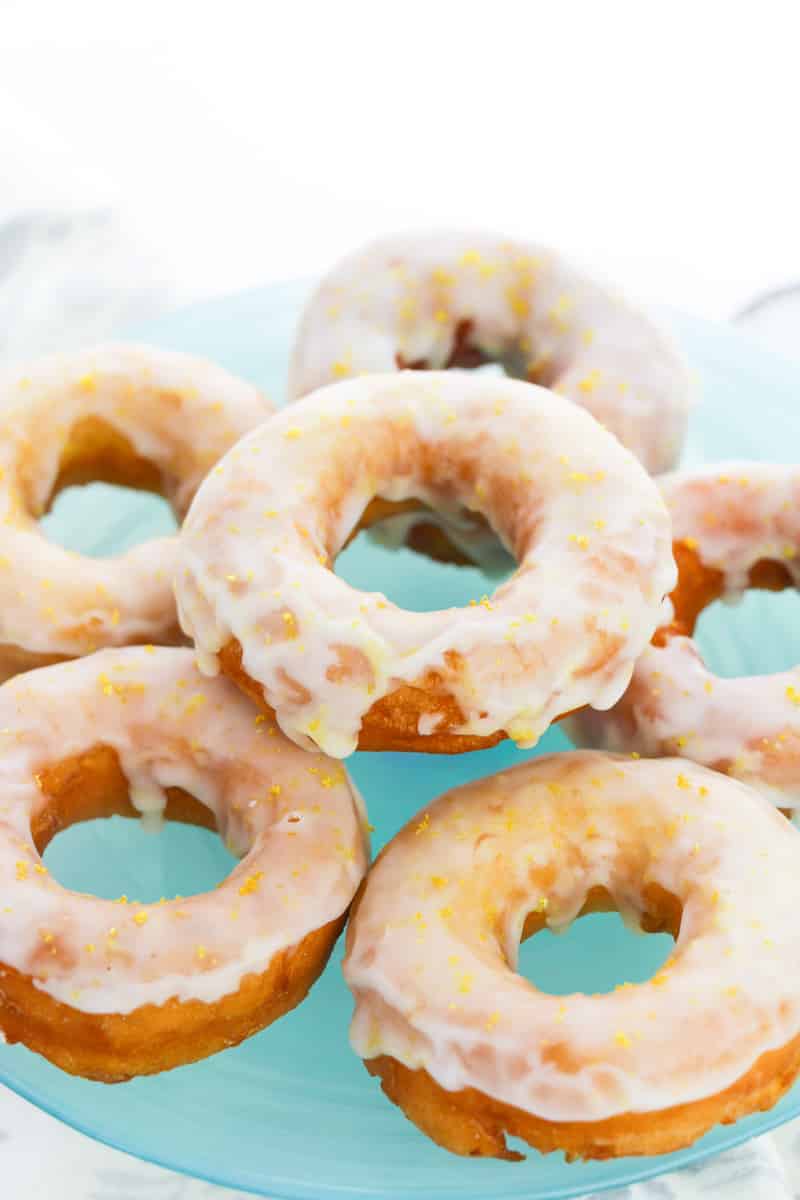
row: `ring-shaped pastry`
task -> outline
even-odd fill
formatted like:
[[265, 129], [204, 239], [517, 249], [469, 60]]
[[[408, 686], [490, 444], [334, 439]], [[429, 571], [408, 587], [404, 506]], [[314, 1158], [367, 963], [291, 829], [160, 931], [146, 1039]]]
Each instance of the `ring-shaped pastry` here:
[[663, 478], [661, 485], [673, 522], [679, 581], [672, 595], [674, 620], [660, 629], [638, 661], [628, 691], [609, 712], [582, 712], [569, 719], [569, 733], [580, 744], [653, 756], [677, 754], [749, 782], [767, 794], [782, 808], [793, 809], [800, 803], [800, 666], [774, 674], [726, 678], [715, 675], [705, 664], [693, 636], [697, 620], [706, 607], [719, 598], [736, 602], [749, 587], [774, 591], [800, 586], [800, 471], [797, 467], [735, 461]]
[[[506, 735], [528, 747], [562, 714], [586, 704], [608, 707], [623, 692], [637, 657], [652, 635], [675, 577], [667, 513], [656, 486], [635, 459], [585, 411], [539, 387], [511, 379], [443, 372], [407, 372], [334, 384], [281, 411], [231, 451], [200, 488], [181, 531], [176, 591], [183, 628], [194, 639], [202, 670], [224, 670], [271, 712], [289, 738], [342, 758], [357, 748], [454, 752], [488, 746]], [[465, 608], [426, 612], [403, 611], [379, 594], [356, 591], [333, 573], [330, 567], [376, 497], [397, 501], [419, 497], [433, 508], [464, 504], [484, 515], [519, 562], [515, 574], [494, 593]]]
[[[457, 1154], [519, 1158], [505, 1143], [508, 1133], [545, 1152], [562, 1149], [570, 1159], [660, 1154], [688, 1145], [713, 1126], [774, 1105], [800, 1071], [800, 938], [796, 916], [800, 893], [800, 833], [750, 787], [678, 758], [634, 761], [589, 751], [545, 757], [455, 789], [427, 806], [383, 850], [369, 875], [348, 928], [344, 973], [356, 1000], [350, 1042], [391, 1099], [430, 1137]], [[675, 938], [674, 951], [651, 979], [603, 994], [548, 994], [546, 977], [531, 983], [515, 972], [519, 941], [545, 927], [562, 930], [582, 913], [614, 909], [645, 932], [667, 931]]]
[[[0, 687], [0, 1031], [9, 1042], [22, 1042], [68, 1072], [107, 1082], [153, 1073], [207, 1056], [252, 1035], [299, 1003], [323, 968], [366, 868], [368, 851], [360, 802], [341, 764], [320, 758], [311, 759], [285, 738], [225, 680], [209, 681], [198, 674], [189, 649], [135, 647], [112, 650], [24, 674]], [[216, 829], [241, 862], [213, 892], [158, 903], [116, 902], [66, 890], [50, 874], [40, 858], [52, 837], [74, 823], [115, 814], [156, 820], [161, 817]]]
[[145, 542], [110, 560], [80, 556], [47, 540], [37, 523], [61, 490], [71, 485], [103, 481], [159, 493], [169, 501], [179, 523], [202, 479], [227, 449], [269, 415], [273, 409], [256, 388], [206, 360], [150, 347], [120, 344], [48, 357], [3, 378], [0, 388], [0, 680], [24, 670], [84, 654], [103, 647], [152, 642], [169, 644], [181, 640], [172, 590], [176, 539], [164, 537]]
[[552, 249], [492, 234], [437, 231], [386, 236], [357, 250], [338, 263], [316, 288], [301, 319], [290, 366], [289, 394], [296, 399], [323, 385], [348, 376], [410, 368], [472, 367], [487, 362], [499, 362], [510, 374], [554, 389], [586, 408], [625, 444], [653, 474], [674, 467], [684, 442], [692, 388], [687, 365], [671, 340], [647, 315], [589, 277]]

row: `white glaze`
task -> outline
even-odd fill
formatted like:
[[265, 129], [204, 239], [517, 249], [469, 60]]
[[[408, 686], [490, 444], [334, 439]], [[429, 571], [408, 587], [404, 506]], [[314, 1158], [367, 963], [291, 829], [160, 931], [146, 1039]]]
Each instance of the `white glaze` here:
[[263, 421], [273, 408], [254, 387], [206, 360], [150, 347], [120, 344], [47, 357], [0, 379], [0, 646], [10, 645], [31, 653], [76, 656], [102, 646], [159, 640], [174, 632], [176, 621], [172, 584], [176, 539], [162, 538], [143, 543], [110, 561], [79, 556], [47, 541], [36, 524], [50, 498], [71, 428], [82, 418], [98, 416], [129, 440], [136, 452], [159, 468], [168, 500], [180, 520], [206, 472], [241, 435]]
[[450, 359], [458, 327], [468, 320], [472, 325], [470, 343], [491, 359], [507, 363], [511, 371], [552, 387], [588, 409], [655, 473], [670, 469], [678, 459], [685, 437], [691, 392], [688, 369], [673, 342], [640, 311], [588, 277], [551, 249], [486, 233], [438, 232], [388, 236], [357, 250], [336, 265], [315, 291], [301, 319], [290, 366], [289, 394], [296, 398], [340, 377], [397, 369], [398, 361], [444, 367]]
[[[199, 676], [190, 650], [137, 647], [110, 651], [22, 675], [0, 687], [0, 963], [34, 977], [36, 986], [57, 1000], [88, 1013], [127, 1013], [144, 1004], [161, 1004], [170, 998], [214, 1002], [235, 991], [246, 974], [263, 972], [273, 956], [338, 916], [347, 908], [366, 869], [368, 852], [361, 803], [342, 766], [320, 757], [309, 758], [254, 710], [231, 683]], [[31, 838], [31, 818], [45, 803], [36, 781], [37, 771], [101, 743], [116, 750], [135, 806], [150, 814], [164, 808], [166, 787], [181, 786], [210, 809], [229, 848], [244, 860], [219, 887], [208, 893], [158, 904], [117, 903], [67, 891], [44, 870]]]
[[[262, 685], [284, 731], [299, 744], [341, 757], [353, 752], [364, 715], [377, 699], [435, 669], [466, 716], [459, 732], [486, 735], [505, 729], [520, 745], [532, 745], [558, 714], [587, 703], [607, 708], [624, 691], [636, 658], [656, 628], [675, 577], [667, 515], [656, 486], [630, 454], [583, 410], [539, 387], [505, 378], [438, 372], [407, 372], [334, 384], [279, 413], [228, 453], [200, 488], [182, 529], [176, 591], [183, 628], [195, 641], [203, 668], [213, 673], [219, 649], [234, 637], [243, 647], [245, 671]], [[327, 568], [375, 495], [398, 501], [414, 495], [430, 505], [461, 503], [484, 514], [521, 565], [490, 599], [471, 607], [433, 612], [403, 612], [379, 594], [356, 592]], [[424, 475], [424, 463], [435, 463], [435, 481]]]
[[703, 564], [724, 572], [726, 596], [735, 600], [746, 590], [749, 570], [761, 559], [777, 560], [788, 570], [796, 587], [800, 586], [800, 470], [797, 466], [741, 461], [713, 463], [689, 472], [678, 472], [662, 478], [659, 483], [671, 515], [674, 541], [688, 540]]
[[[671, 637], [664, 646], [649, 646], [638, 661], [627, 693], [606, 713], [584, 711], [569, 719], [568, 731], [578, 744], [652, 755], [677, 754], [726, 772], [758, 787], [784, 808], [800, 806], [800, 666], [776, 674], [731, 679], [718, 677], [708, 670], [692, 638]], [[735, 601], [746, 589], [750, 569], [762, 559], [778, 561], [787, 569], [796, 586], [800, 585], [800, 469], [790, 466], [739, 462], [716, 464], [690, 473], [672, 475], [660, 481], [672, 517], [675, 540], [687, 541], [704, 565], [724, 572], [725, 598]]]
[[[741, 1077], [762, 1054], [800, 1035], [800, 934], [796, 915], [800, 894], [800, 834], [752, 789], [676, 758], [638, 762], [585, 751], [545, 757], [451, 791], [417, 815], [376, 861], [349, 931], [344, 973], [356, 999], [350, 1042], [364, 1059], [387, 1053], [413, 1069], [423, 1067], [447, 1090], [472, 1086], [492, 1097], [553, 1122], [601, 1120], [631, 1111], [653, 1111], [714, 1095]], [[570, 925], [593, 886], [605, 888], [629, 921], [643, 910], [646, 885], [655, 883], [683, 902], [683, 917], [675, 949], [654, 979], [605, 994], [547, 995], [513, 971], [525, 915], [540, 910], [555, 931]]]

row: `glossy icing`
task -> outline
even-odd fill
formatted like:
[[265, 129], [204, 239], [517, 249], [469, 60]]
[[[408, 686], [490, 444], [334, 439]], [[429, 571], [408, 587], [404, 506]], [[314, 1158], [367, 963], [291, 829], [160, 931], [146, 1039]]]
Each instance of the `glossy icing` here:
[[487, 233], [441, 231], [387, 236], [353, 252], [334, 267], [312, 295], [301, 320], [290, 367], [290, 396], [299, 397], [338, 378], [394, 370], [401, 364], [443, 368], [464, 348], [505, 364], [512, 373], [553, 388], [589, 410], [655, 473], [670, 469], [678, 459], [685, 436], [692, 388], [686, 364], [669, 338], [645, 314], [580, 271], [552, 249]]
[[[574, 752], [542, 758], [449, 792], [418, 814], [384, 850], [373, 868], [350, 928], [343, 972], [356, 1000], [350, 1041], [359, 1056], [390, 1055], [412, 1068], [422, 1067], [450, 1091], [470, 1087], [549, 1121], [594, 1121], [631, 1111], [653, 1111], [713, 1095], [740, 1078], [764, 1052], [783, 1046], [800, 1033], [799, 933], [796, 916], [800, 893], [800, 834], [761, 797], [740, 783], [681, 760], [634, 761], [590, 752]], [[593, 887], [606, 889], [626, 919], [636, 924], [654, 886], [679, 899], [684, 910], [674, 951], [652, 980], [604, 994], [548, 995], [514, 972], [525, 916], [537, 912], [555, 931], [570, 925]]]
[[[677, 754], [731, 774], [760, 788], [782, 807], [800, 806], [800, 666], [776, 674], [728, 679], [714, 675], [706, 666], [693, 639], [674, 636], [662, 646], [649, 646], [637, 663], [630, 686], [618, 703], [608, 713], [583, 712], [570, 719], [569, 732], [578, 743], [613, 750], [634, 750], [647, 755]], [[796, 585], [800, 585], [800, 471], [797, 467], [733, 461], [663, 478], [661, 485], [673, 522], [675, 539], [689, 543], [703, 564], [723, 572], [725, 598], [735, 601], [746, 591], [749, 570], [763, 559], [780, 562]]]
[[[656, 486], [629, 453], [583, 410], [539, 387], [502, 377], [445, 372], [404, 372], [334, 384], [281, 411], [227, 454], [199, 489], [181, 532], [176, 591], [183, 630], [194, 639], [203, 669], [215, 672], [218, 652], [232, 637], [242, 645], [245, 672], [262, 685], [284, 731], [300, 744], [342, 757], [354, 750], [363, 716], [374, 702], [404, 683], [423, 683], [427, 671], [436, 671], [465, 714], [462, 732], [486, 735], [504, 729], [521, 745], [532, 745], [555, 717], [585, 703], [607, 708], [625, 689], [635, 660], [658, 624], [675, 576], [667, 515]], [[403, 612], [380, 594], [355, 591], [328, 569], [374, 495], [396, 501], [414, 496], [431, 505], [460, 503], [484, 514], [519, 562], [519, 570], [490, 597], [461, 610]]]
[[165, 494], [180, 521], [205, 473], [236, 440], [270, 414], [272, 407], [255, 387], [206, 360], [150, 347], [121, 344], [50, 356], [0, 379], [0, 615], [0, 646], [18, 647], [34, 654], [76, 656], [104, 646], [174, 637], [176, 621], [172, 584], [176, 539], [162, 538], [138, 545], [109, 561], [79, 556], [45, 540], [37, 524], [52, 495], [71, 430], [84, 418], [99, 418], [129, 441], [135, 452], [158, 470]]
[[[0, 687], [0, 962], [34, 978], [37, 988], [69, 1006], [90, 1013], [127, 1013], [144, 1004], [162, 1004], [170, 998], [213, 1002], [237, 990], [245, 974], [263, 971], [275, 953], [293, 945], [346, 910], [365, 871], [368, 859], [364, 811], [342, 765], [303, 753], [254, 710], [231, 683], [201, 677], [188, 649], [136, 647], [112, 650], [19, 676]], [[227, 846], [243, 860], [219, 887], [208, 893], [155, 904], [107, 901], [65, 890], [45, 871], [31, 838], [31, 818], [47, 803], [36, 778], [43, 768], [100, 744], [114, 748], [129, 784], [132, 803], [152, 821], [164, 807], [166, 787], [181, 787], [211, 810]]]

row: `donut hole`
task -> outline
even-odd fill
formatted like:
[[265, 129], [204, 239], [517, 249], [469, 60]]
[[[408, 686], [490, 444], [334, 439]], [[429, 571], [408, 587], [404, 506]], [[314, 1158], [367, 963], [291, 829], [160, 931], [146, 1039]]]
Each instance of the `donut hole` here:
[[86, 417], [75, 423], [70, 431], [59, 461], [58, 472], [42, 513], [33, 511], [47, 539], [79, 553], [97, 556], [122, 552], [132, 546], [159, 536], [168, 536], [176, 531], [178, 522], [167, 498], [168, 486], [155, 464], [137, 454], [130, 441], [100, 418]]
[[213, 813], [183, 789], [167, 788], [166, 820], [155, 838], [130, 802], [128, 785], [115, 752], [108, 746], [96, 746], [84, 754], [49, 765], [36, 776], [44, 799], [30, 823], [33, 841], [50, 873], [65, 888], [112, 900], [123, 896], [146, 903], [211, 890], [227, 877], [237, 862], [217, 834]]
[[644, 983], [658, 972], [672, 952], [680, 927], [682, 907], [677, 897], [651, 884], [647, 889], [637, 931], [623, 920], [609, 894], [602, 889], [593, 889], [579, 917], [563, 932], [555, 933], [545, 925], [543, 916], [534, 910], [525, 921], [516, 970], [540, 991], [554, 995], [580, 993], [592, 995], [610, 993], [624, 983]]
[[[461, 607], [478, 600], [487, 590], [486, 572], [490, 573], [493, 589], [513, 573], [517, 565], [480, 513], [464, 510], [459, 514], [455, 524], [443, 513], [434, 511], [417, 497], [395, 502], [376, 496], [367, 506], [357, 526], [335, 564], [336, 573], [353, 587], [363, 591], [379, 590], [398, 606], [411, 611], [434, 611], [450, 607]], [[479, 536], [480, 545], [473, 557], [457, 532], [466, 526]]]
[[543, 357], [537, 361], [537, 356], [525, 347], [523, 338], [513, 338], [496, 347], [482, 345], [472, 319], [465, 319], [458, 322], [454, 328], [450, 351], [444, 362], [435, 363], [425, 358], [408, 361], [399, 353], [394, 356], [398, 369], [422, 370], [435, 369], [448, 369], [475, 370], [488, 373], [503, 374], [511, 378], [535, 382], [543, 386], [550, 386], [556, 375]]
[[177, 532], [178, 525], [170, 505], [161, 497], [121, 486], [102, 483], [91, 483], [84, 486], [70, 487], [58, 496], [47, 514], [40, 519], [39, 524], [47, 540], [74, 552], [91, 557], [103, 557], [123, 553], [134, 546], [155, 538], [171, 536]]
[[457, 565], [403, 546], [395, 547], [377, 542], [372, 534], [372, 528], [358, 533], [336, 560], [335, 572], [354, 588], [366, 592], [379, 591], [395, 604], [408, 611], [433, 611], [451, 607], [464, 607], [487, 591], [486, 575], [474, 565]]
[[700, 616], [695, 631], [697, 644], [709, 670], [721, 677], [730, 678], [753, 674], [769, 674], [787, 670], [800, 663], [800, 595], [793, 587], [782, 591], [750, 590], [735, 605], [718, 600], [709, 605]]
[[149, 903], [211, 891], [229, 875], [237, 861], [227, 850], [218, 835], [202, 828], [167, 822], [155, 838], [140, 822], [115, 816], [108, 819], [97, 819], [74, 826], [55, 837], [42, 858], [53, 878], [69, 890], [111, 900], [126, 896], [129, 900]]

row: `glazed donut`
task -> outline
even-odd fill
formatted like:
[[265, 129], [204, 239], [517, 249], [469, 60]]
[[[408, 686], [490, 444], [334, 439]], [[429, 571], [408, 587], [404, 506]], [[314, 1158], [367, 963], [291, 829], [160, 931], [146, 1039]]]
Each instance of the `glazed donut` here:
[[[506, 1144], [506, 1133], [544, 1151], [563, 1150], [569, 1159], [661, 1154], [688, 1145], [713, 1126], [774, 1105], [800, 1072], [800, 939], [796, 916], [800, 893], [800, 835], [761, 796], [739, 783], [680, 759], [637, 761], [588, 752], [548, 756], [453, 790], [422, 811], [385, 847], [371, 871], [348, 929], [344, 974], [356, 1000], [350, 1042], [391, 1099], [435, 1142], [461, 1155], [519, 1158]], [[561, 930], [584, 912], [615, 909], [644, 931], [668, 931], [676, 938], [672, 955], [652, 979], [605, 994], [549, 995], [515, 973], [519, 942], [545, 925]]]
[[[344, 758], [356, 748], [458, 752], [492, 744], [507, 735], [530, 747], [555, 718], [583, 704], [610, 705], [625, 690], [635, 659], [650, 639], [675, 576], [667, 514], [656, 486], [630, 454], [583, 410], [529, 383], [476, 375], [406, 372], [333, 384], [282, 411], [231, 450], [200, 488], [182, 529], [176, 591], [183, 630], [194, 639], [202, 670], [226, 672], [255, 697], [297, 744]], [[484, 514], [521, 565], [495, 595], [462, 609], [404, 612], [378, 594], [357, 592], [329, 569], [375, 495], [397, 501], [418, 496], [433, 507], [461, 502]]]
[[800, 470], [796, 467], [740, 462], [714, 465], [692, 472], [663, 478], [662, 490], [672, 517], [679, 579], [672, 597], [674, 620], [659, 632], [637, 663], [630, 686], [622, 698], [608, 713], [578, 713], [570, 720], [569, 731], [576, 743], [655, 756], [677, 754], [735, 776], [765, 791], [780, 807], [793, 808], [800, 804], [800, 667], [773, 675], [724, 679], [709, 672], [692, 637], [699, 614], [716, 598], [738, 599], [748, 587], [775, 590], [800, 586]]
[[302, 316], [290, 364], [289, 393], [294, 399], [341, 377], [403, 368], [469, 367], [490, 361], [502, 364], [510, 374], [553, 388], [590, 411], [655, 474], [671, 468], [678, 459], [685, 437], [691, 384], [685, 362], [670, 340], [643, 314], [578, 271], [554, 250], [485, 233], [430, 232], [385, 237], [356, 251], [335, 266], [312, 295]]
[[[156, 1072], [199, 1059], [243, 1040], [298, 1004], [323, 969], [367, 864], [367, 849], [360, 801], [341, 765], [323, 759], [309, 760], [223, 680], [209, 681], [198, 675], [189, 649], [136, 647], [114, 650], [29, 673], [0, 687], [0, 1031], [9, 1042], [21, 1042], [70, 1073], [110, 1083]], [[242, 862], [213, 892], [154, 904], [108, 901], [64, 889], [52, 878], [39, 857], [53, 836], [73, 823], [114, 814], [167, 818], [216, 829]]]
[[0, 381], [0, 583], [0, 680], [29, 668], [79, 656], [105, 646], [180, 640], [172, 591], [175, 539], [162, 537], [139, 545], [110, 561], [78, 556], [47, 540], [36, 524], [62, 488], [98, 479], [165, 495], [180, 522], [202, 478], [232, 444], [269, 415], [273, 409], [254, 387], [205, 360], [144, 346], [111, 345], [77, 353], [53, 355]]

